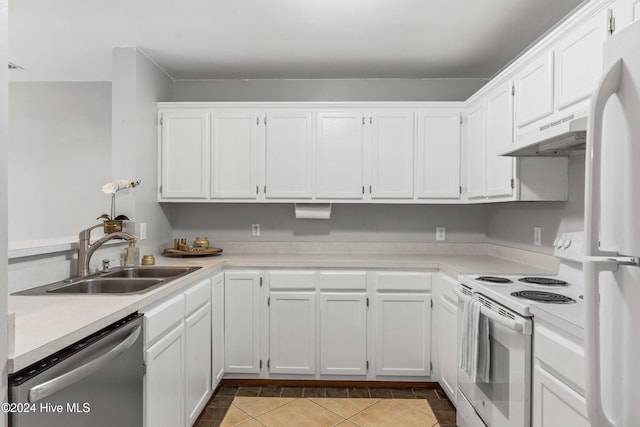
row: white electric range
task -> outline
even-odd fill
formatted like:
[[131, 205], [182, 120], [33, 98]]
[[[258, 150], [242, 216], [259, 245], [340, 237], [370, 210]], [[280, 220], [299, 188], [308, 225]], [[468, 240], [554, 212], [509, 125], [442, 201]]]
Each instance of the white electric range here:
[[457, 422], [460, 427], [530, 427], [531, 399], [532, 340], [534, 313], [540, 308], [561, 319], [574, 323], [581, 322], [583, 286], [582, 282], [583, 232], [564, 233], [554, 243], [554, 255], [561, 260], [558, 275], [488, 275], [472, 274], [459, 276], [460, 285], [457, 290], [459, 309], [459, 331], [465, 331], [461, 318], [465, 300], [471, 298], [482, 303], [481, 314], [489, 320], [488, 344], [490, 356], [490, 373], [488, 381], [474, 379], [462, 368], [458, 369]]

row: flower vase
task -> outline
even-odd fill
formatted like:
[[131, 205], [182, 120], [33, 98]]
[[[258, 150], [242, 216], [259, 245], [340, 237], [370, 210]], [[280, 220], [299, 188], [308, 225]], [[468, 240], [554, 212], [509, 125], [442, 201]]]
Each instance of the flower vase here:
[[122, 225], [123, 225], [121, 220], [107, 220], [109, 221], [104, 221], [104, 235], [122, 231]]

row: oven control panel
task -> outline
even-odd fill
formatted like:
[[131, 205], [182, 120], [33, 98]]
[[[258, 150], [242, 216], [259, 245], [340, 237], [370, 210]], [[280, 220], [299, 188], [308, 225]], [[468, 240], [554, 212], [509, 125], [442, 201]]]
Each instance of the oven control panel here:
[[559, 235], [554, 242], [554, 256], [558, 257], [558, 258], [582, 263], [584, 259], [584, 253], [583, 249], [584, 243], [584, 234], [583, 230], [578, 232], [569, 232]]

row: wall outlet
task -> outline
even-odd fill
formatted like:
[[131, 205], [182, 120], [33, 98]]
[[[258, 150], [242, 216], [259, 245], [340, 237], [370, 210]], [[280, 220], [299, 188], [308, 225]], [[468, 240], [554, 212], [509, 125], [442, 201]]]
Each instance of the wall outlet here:
[[142, 221], [139, 225], [139, 239], [141, 240], [145, 240], [147, 237], [147, 224], [143, 222]]
[[541, 246], [541, 235], [542, 231], [541, 227], [537, 226], [535, 226], [534, 229], [534, 245]]
[[260, 235], [260, 224], [252, 224], [251, 233], [253, 237], [261, 236]]
[[446, 227], [436, 227], [436, 241], [442, 241], [446, 240]]

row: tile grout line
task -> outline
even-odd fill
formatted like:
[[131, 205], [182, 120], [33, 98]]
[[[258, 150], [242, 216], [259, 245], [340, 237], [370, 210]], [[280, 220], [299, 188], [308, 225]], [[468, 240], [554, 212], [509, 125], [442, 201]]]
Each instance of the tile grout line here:
[[[261, 414], [256, 417], [254, 417], [249, 414], [247, 414], [257, 421], [264, 425], [260, 420], [257, 420], [257, 418], [267, 414], [290, 404], [302, 398], [285, 398], [288, 399], [294, 399], [277, 407], [271, 409]], [[273, 397], [270, 397], [248, 396], [239, 396], [242, 397], [247, 397], [261, 399], [269, 399]], [[246, 414], [246, 411], [242, 411], [245, 412]], [[234, 399], [235, 401], [235, 396]]]
[[343, 415], [338, 414], [331, 410], [321, 405], [314, 401], [309, 398], [305, 398], [305, 399], [314, 404], [325, 410], [334, 414], [343, 419], [338, 423], [334, 424], [334, 426], [347, 420], [348, 419], [342, 416]]
[[[317, 405], [339, 416], [344, 419], [340, 422], [349, 421], [359, 426], [360, 425], [350, 419], [354, 417], [379, 403], [382, 400], [378, 398], [362, 398], [360, 399], [371, 400], [376, 400], [376, 402], [375, 402], [348, 418], [346, 418], [342, 415], [338, 414], [330, 409], [325, 407], [309, 398], [306, 399], [310, 400]], [[333, 399], [345, 399], [343, 398], [330, 398]], [[359, 399], [357, 398], [345, 398], [348, 399]], [[322, 398], [317, 398], [320, 399]]]
[[[418, 399], [391, 399], [398, 402], [397, 403], [405, 407], [429, 416], [436, 419], [437, 421], [437, 418], [429, 402], [425, 399], [421, 399], [417, 398]], [[413, 400], [422, 401], [422, 400], [426, 401], [427, 405], [428, 405], [430, 410], [431, 410], [431, 413], [428, 413], [410, 406], [409, 405], [405, 405], [401, 402], [403, 401], [407, 401], [407, 400], [411, 401]]]

